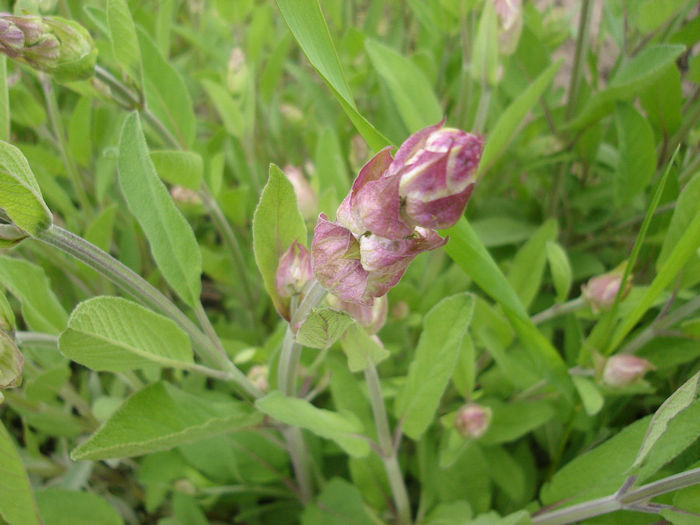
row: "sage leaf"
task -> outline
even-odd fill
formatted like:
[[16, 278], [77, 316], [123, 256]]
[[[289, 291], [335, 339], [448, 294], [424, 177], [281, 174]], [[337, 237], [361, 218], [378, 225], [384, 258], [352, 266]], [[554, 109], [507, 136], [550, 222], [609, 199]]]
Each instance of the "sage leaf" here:
[[79, 304], [72, 313], [68, 321], [68, 326], [59, 338], [59, 349], [66, 357], [95, 370], [117, 372], [157, 365], [173, 367], [181, 367], [193, 362], [193, 353], [188, 336], [175, 322], [126, 299], [115, 297], [102, 296], [90, 299]]
[[351, 372], [357, 372], [365, 370], [372, 364], [376, 365], [388, 357], [391, 354], [358, 325], [353, 322], [347, 329], [341, 339], [341, 345], [348, 361], [348, 367]]
[[11, 525], [38, 525], [42, 523], [34, 498], [28, 477], [21, 459], [4, 425], [0, 421], [0, 455], [2, 459], [0, 463], [0, 518]]
[[113, 56], [140, 88], [143, 84], [143, 69], [141, 59], [141, 54], [136, 33], [136, 28], [126, 0], [108, 0], [106, 7], [107, 24]]
[[348, 314], [328, 308], [318, 308], [311, 311], [302, 324], [297, 332], [296, 339], [297, 343], [310, 348], [323, 349], [328, 348], [339, 339], [353, 322], [352, 318]]

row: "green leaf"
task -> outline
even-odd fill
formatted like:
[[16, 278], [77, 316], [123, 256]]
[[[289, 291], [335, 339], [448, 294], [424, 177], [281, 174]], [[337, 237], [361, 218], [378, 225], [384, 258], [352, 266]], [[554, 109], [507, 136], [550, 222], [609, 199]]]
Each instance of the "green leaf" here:
[[693, 376], [670, 396], [659, 408], [655, 413], [650, 423], [646, 434], [632, 467], [637, 468], [641, 466], [651, 451], [654, 446], [666, 431], [671, 420], [688, 407], [698, 397], [698, 388], [700, 384], [700, 372], [698, 372]]
[[49, 227], [52, 223], [52, 215], [44, 201], [35, 177], [26, 159], [19, 149], [8, 143], [0, 141], [0, 206], [7, 214], [13, 223], [30, 235], [35, 236]]
[[159, 180], [149, 154], [138, 113], [132, 113], [126, 119], [123, 126], [120, 139], [118, 165], [120, 187], [132, 214], [137, 220], [150, 244], [152, 255], [164, 278], [186, 304], [193, 306], [198, 303], [201, 290], [201, 254], [191, 227], [173, 202], [164, 184]]
[[[181, 75], [161, 54], [149, 34], [139, 28], [138, 37], [143, 59], [145, 86], [145, 96], [148, 107], [168, 129], [178, 143], [185, 148], [189, 148], [193, 145], [196, 134], [196, 121], [191, 96]], [[167, 144], [168, 147], [174, 147], [174, 144]]]
[[157, 365], [180, 368], [193, 362], [193, 354], [188, 336], [171, 320], [128, 300], [116, 297], [101, 296], [90, 299], [79, 304], [73, 311], [68, 321], [68, 326], [59, 339], [59, 349], [66, 357], [95, 370], [117, 372]]
[[22, 379], [22, 370], [24, 359], [13, 338], [0, 329], [0, 389], [13, 388], [21, 383]]
[[423, 324], [423, 328], [406, 380], [395, 401], [394, 412], [396, 417], [403, 420], [403, 432], [408, 436], [417, 440], [433, 421], [442, 396], [447, 386], [457, 360], [463, 339], [472, 317], [474, 302], [473, 296], [465, 293], [443, 299], [426, 314]]
[[10, 525], [38, 525], [42, 523], [34, 498], [30, 482], [20, 457], [7, 431], [0, 421], [0, 455], [2, 459], [0, 463], [0, 518]]
[[535, 105], [550, 84], [562, 63], [561, 59], [553, 63], [536, 78], [519, 97], [515, 99], [501, 115], [494, 126], [489, 132], [482, 156], [477, 177], [483, 176], [500, 157], [516, 134], [518, 130], [524, 123], [525, 118]]
[[700, 213], [698, 206], [698, 202], [700, 202], [700, 173], [696, 173], [690, 180], [683, 189], [678, 197], [671, 221], [663, 240], [661, 251], [656, 262], [657, 273], [668, 258], [671, 252], [677, 245], [682, 236], [687, 230], [691, 223]]
[[296, 334], [296, 342], [309, 348], [324, 349], [328, 348], [338, 340], [353, 322], [352, 318], [348, 314], [328, 308], [317, 308], [312, 310], [306, 318]]
[[85, 167], [90, 166], [92, 150], [92, 135], [91, 131], [92, 117], [92, 99], [88, 97], [81, 97], [74, 107], [70, 120], [68, 130], [68, 136], [70, 153], [78, 164]]
[[132, 396], [84, 443], [72, 451], [71, 456], [74, 460], [118, 458], [142, 455], [168, 449], [186, 443], [254, 426], [261, 422], [262, 415], [254, 413], [244, 402], [230, 402], [212, 401], [204, 396], [187, 393], [167, 383], [158, 382], [148, 386]]
[[656, 169], [656, 163], [655, 142], [653, 132], [647, 120], [641, 115], [629, 104], [620, 102], [617, 105], [614, 117], [618, 136], [619, 150], [619, 159], [617, 169], [615, 173], [616, 195], [619, 202], [626, 203], [645, 189]]
[[341, 339], [341, 346], [348, 359], [348, 367], [351, 372], [357, 372], [365, 370], [372, 364], [376, 365], [388, 357], [390, 353], [363, 330], [360, 326], [353, 322], [347, 329]]
[[598, 413], [602, 408], [604, 404], [604, 398], [595, 384], [587, 378], [579, 376], [573, 376], [572, 378], [573, 382], [582, 401], [584, 409], [588, 415], [592, 416]]
[[528, 308], [536, 296], [540, 287], [546, 261], [546, 244], [556, 239], [557, 233], [557, 220], [551, 219], [544, 223], [518, 251], [513, 261], [508, 276], [508, 280], [525, 308]]
[[536, 328], [516, 294], [497, 265], [466, 220], [462, 218], [455, 226], [443, 232], [451, 237], [444, 249], [448, 254], [485, 292], [500, 304], [514, 329], [521, 339], [537, 368], [536, 372], [544, 376], [561, 392], [571, 400], [573, 396], [573, 386], [565, 363], [555, 348]]
[[368, 514], [360, 493], [354, 485], [340, 478], [333, 478], [325, 484], [316, 501], [306, 506], [301, 518], [302, 525], [374, 525], [377, 523]]
[[595, 94], [568, 126], [576, 129], [588, 126], [611, 112], [616, 100], [630, 100], [649, 86], [686, 50], [684, 45], [658, 44], [647, 46], [628, 62], [621, 67], [605, 89]]
[[499, 49], [498, 30], [498, 25], [495, 11], [492, 2], [486, 2], [481, 10], [481, 14], [472, 50], [470, 71], [473, 79], [482, 83], [483, 86], [489, 85], [492, 86], [496, 85], [498, 81], [499, 59], [498, 53]]
[[185, 187], [194, 190], [199, 190], [203, 176], [203, 163], [201, 155], [195, 152], [176, 150], [159, 150], [157, 151], [151, 151], [150, 156], [159, 177], [167, 182]]
[[494, 445], [513, 441], [539, 427], [556, 415], [553, 406], [548, 401], [515, 401], [504, 404], [498, 402], [490, 404], [493, 410], [492, 420], [489, 427], [485, 434], [480, 438], [482, 443]]
[[489, 466], [489, 473], [491, 478], [498, 487], [512, 500], [516, 502], [522, 501], [527, 497], [526, 492], [526, 476], [522, 466], [510, 455], [504, 447], [500, 446], [493, 447], [484, 447], [483, 452]]
[[126, 0], [107, 0], [106, 11], [112, 52], [115, 58], [139, 87], [143, 87], [143, 67], [141, 61], [141, 54], [136, 33], [136, 28]]
[[257, 400], [255, 404], [257, 408], [265, 414], [283, 423], [303, 428], [321, 437], [333, 440], [346, 452], [353, 457], [366, 457], [371, 450], [366, 440], [357, 436], [363, 429], [361, 422], [350, 412], [340, 413], [318, 408], [306, 401], [298, 398], [288, 397], [276, 390], [266, 396]]
[[229, 134], [239, 138], [243, 137], [244, 133], [244, 127], [243, 116], [239, 106], [230, 94], [224, 87], [217, 83], [204, 78], [201, 82], [204, 89], [211, 100], [224, 125], [224, 127]]
[[283, 309], [282, 299], [278, 296], [275, 281], [276, 271], [280, 258], [294, 241], [306, 245], [306, 228], [304, 220], [298, 209], [293, 187], [281, 170], [272, 163], [269, 170], [269, 179], [263, 190], [253, 218], [253, 247], [258, 268], [263, 278], [265, 288], [279, 312]]
[[387, 86], [398, 111], [409, 132], [413, 133], [425, 127], [433, 125], [441, 120], [443, 116], [443, 110], [428, 80], [421, 69], [410, 60], [391, 48], [377, 41], [366, 39], [365, 47], [375, 69]]
[[627, 470], [632, 463], [641, 443], [650, 418], [646, 416], [616, 433], [604, 443], [591, 450], [580, 455], [561, 468], [541, 490], [540, 498], [543, 505], [550, 505], [565, 500], [570, 504], [609, 495], [617, 491], [628, 476]]
[[3, 55], [0, 58], [0, 141], [6, 141], [10, 139], [10, 126], [11, 124], [10, 111], [7, 72], [7, 56]]
[[371, 149], [377, 151], [391, 142], [378, 131], [358, 112], [351, 92], [345, 77], [328, 28], [322, 14], [318, 0], [309, 0], [301, 2], [297, 0], [276, 0], [279, 9], [289, 28], [311, 64], [318, 72], [327, 84], [358, 131], [368, 143]]
[[36, 499], [43, 521], [45, 525], [92, 525], [98, 523], [102, 525], [120, 525], [124, 522], [118, 512], [104, 499], [96, 494], [90, 492], [67, 490], [59, 488], [50, 488], [36, 493]]
[[57, 334], [65, 328], [68, 315], [52, 290], [49, 280], [42, 268], [27, 261], [6, 256], [0, 256], [0, 283], [7, 288], [9, 292], [19, 300], [22, 306], [22, 316], [30, 329], [51, 334]]
[[551, 275], [556, 293], [556, 301], [561, 302], [565, 301], [569, 294], [572, 285], [573, 275], [570, 263], [566, 253], [560, 244], [554, 241], [548, 241], [545, 246], [547, 258]]
[[484, 246], [488, 248], [519, 243], [528, 240], [536, 229], [535, 225], [530, 224], [520, 219], [511, 218], [511, 217], [500, 215], [499, 216], [489, 217], [472, 221], [471, 225]]

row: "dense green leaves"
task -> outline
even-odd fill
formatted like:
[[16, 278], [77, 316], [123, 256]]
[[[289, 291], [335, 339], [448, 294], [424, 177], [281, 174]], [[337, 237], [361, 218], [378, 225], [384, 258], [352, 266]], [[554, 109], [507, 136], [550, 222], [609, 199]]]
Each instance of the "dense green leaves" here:
[[37, 525], [41, 522], [32, 491], [30, 482], [19, 455], [4, 425], [0, 421], [0, 455], [2, 459], [0, 463], [0, 517], [10, 525]]
[[180, 445], [220, 434], [254, 426], [262, 420], [261, 416], [252, 412], [248, 405], [240, 402], [211, 400], [204, 396], [191, 394], [164, 382], [156, 382], [131, 396], [104, 424], [98, 431], [70, 454], [75, 460], [117, 458], [141, 455], [171, 448]]
[[281, 170], [276, 165], [271, 165], [269, 171], [269, 179], [262, 193], [253, 218], [253, 247], [258, 268], [263, 278], [265, 289], [272, 299], [278, 310], [282, 312], [282, 304], [276, 290], [275, 277], [278, 264], [283, 253], [296, 241], [306, 245], [306, 227], [303, 219], [298, 210], [294, 189]]
[[42, 519], [45, 525], [89, 525], [97, 523], [108, 525], [121, 525], [123, 520], [116, 510], [106, 501], [96, 494], [88, 492], [68, 490], [59, 488], [50, 488], [37, 492], [36, 497]]
[[403, 387], [398, 393], [394, 408], [395, 416], [403, 420], [403, 432], [414, 439], [419, 439], [434, 419], [441, 398], [448, 383], [457, 360], [464, 335], [470, 323], [473, 310], [473, 296], [466, 294], [461, 294], [444, 299], [426, 314], [421, 335]]
[[79, 304], [70, 316], [66, 330], [60, 335], [59, 348], [66, 357], [95, 370], [116, 372], [157, 365], [173, 367], [183, 367], [193, 362], [193, 355], [188, 336], [171, 320], [130, 301], [115, 297], [96, 297]]
[[201, 264], [201, 256], [197, 242], [191, 228], [172, 200], [166, 188], [159, 179], [149, 155], [138, 114], [132, 113], [127, 118], [122, 129], [119, 150], [119, 183], [130, 210], [137, 219], [149, 242], [152, 254], [163, 276], [169, 284], [188, 305], [193, 306], [199, 303]]
[[0, 206], [15, 224], [30, 235], [34, 236], [49, 227], [52, 222], [51, 213], [45, 203], [35, 177], [26, 159], [19, 149], [10, 144], [0, 141]]

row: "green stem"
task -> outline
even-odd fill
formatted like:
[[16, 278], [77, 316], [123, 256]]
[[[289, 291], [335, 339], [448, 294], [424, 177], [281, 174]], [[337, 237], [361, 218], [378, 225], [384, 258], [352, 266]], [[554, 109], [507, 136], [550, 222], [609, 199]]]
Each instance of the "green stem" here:
[[15, 342], [20, 346], [33, 346], [45, 348], [56, 349], [58, 346], [58, 337], [54, 335], [39, 332], [23, 331], [17, 331], [14, 335]]
[[72, 157], [69, 153], [69, 149], [66, 136], [56, 98], [54, 87], [50, 76], [40, 73], [39, 78], [46, 102], [47, 112], [52, 130], [56, 138], [59, 151], [65, 168], [75, 190], [79, 202], [83, 210], [87, 213], [91, 213], [92, 206], [77, 167]]
[[397, 451], [393, 444], [379, 377], [374, 364], [370, 362], [364, 373], [375, 423], [382, 461], [388, 478], [396, 510], [398, 524], [407, 525], [412, 523], [410, 504], [407, 491], [398, 460]]
[[534, 315], [531, 319], [534, 324], [540, 324], [553, 318], [577, 311], [585, 307], [586, 303], [583, 297], [578, 297], [567, 302], [555, 304], [555, 305]]
[[229, 374], [232, 381], [253, 397], [258, 397], [262, 394], [229, 359], [214, 348], [209, 340], [185, 314], [163, 294], [135, 272], [113, 257], [80, 237], [55, 225], [51, 225], [48, 229], [38, 235], [37, 239], [74, 257], [107, 278], [127, 293], [149, 307], [168, 316], [180, 325], [189, 335], [202, 358], [214, 364]]
[[569, 87], [568, 99], [565, 116], [567, 120], [572, 117], [578, 101], [578, 96], [583, 75], [583, 70], [585, 62], [585, 56], [588, 52], [590, 37], [590, 25], [592, 16], [591, 0], [583, 0], [581, 10], [574, 61]]
[[532, 523], [538, 525], [564, 525], [620, 510], [635, 510], [635, 506], [645, 503], [657, 496], [676, 490], [700, 483], [700, 467], [653, 482], [633, 490], [621, 490], [615, 494], [582, 503], [565, 508], [546, 512], [532, 516]]

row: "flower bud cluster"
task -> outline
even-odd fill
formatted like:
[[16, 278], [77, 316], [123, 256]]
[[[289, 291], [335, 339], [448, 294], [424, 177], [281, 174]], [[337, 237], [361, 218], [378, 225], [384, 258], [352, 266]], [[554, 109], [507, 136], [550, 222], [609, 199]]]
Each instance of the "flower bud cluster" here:
[[315, 230], [311, 249], [314, 275], [321, 284], [342, 301], [371, 306], [375, 298], [385, 295], [402, 277], [411, 261], [420, 253], [440, 247], [447, 242], [434, 231], [454, 225], [462, 215], [475, 183], [475, 176], [483, 147], [483, 138], [452, 128], [444, 128], [441, 122], [411, 135], [392, 156], [390, 147], [383, 149], [362, 168], [350, 191], [336, 212], [336, 223], [322, 213]]
[[7, 14], [0, 14], [0, 51], [10, 57], [53, 75], [60, 81], [72, 81], [86, 79], [93, 75], [97, 54], [97, 50], [87, 30], [76, 22], [58, 17], [30, 15], [24, 16], [15, 16]]

